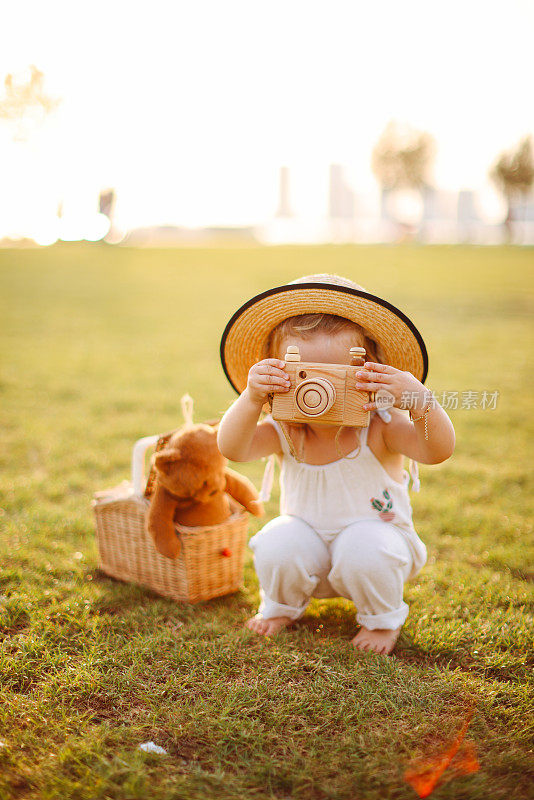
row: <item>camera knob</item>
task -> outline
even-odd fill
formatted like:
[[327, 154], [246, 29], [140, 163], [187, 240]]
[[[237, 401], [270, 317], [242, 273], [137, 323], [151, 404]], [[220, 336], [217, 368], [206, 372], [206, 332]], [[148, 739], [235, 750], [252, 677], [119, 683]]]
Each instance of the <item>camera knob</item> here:
[[335, 401], [336, 395], [335, 389], [331, 382], [324, 378], [313, 378], [301, 382], [297, 388], [295, 395], [295, 402], [300, 412], [304, 415], [312, 417], [317, 417], [326, 413], [332, 406]]
[[365, 348], [361, 347], [351, 347], [350, 350], [351, 362], [351, 366], [363, 366], [365, 362], [366, 358], [366, 352]]
[[298, 346], [291, 345], [287, 347], [286, 355], [284, 360], [287, 362], [300, 362], [300, 355]]

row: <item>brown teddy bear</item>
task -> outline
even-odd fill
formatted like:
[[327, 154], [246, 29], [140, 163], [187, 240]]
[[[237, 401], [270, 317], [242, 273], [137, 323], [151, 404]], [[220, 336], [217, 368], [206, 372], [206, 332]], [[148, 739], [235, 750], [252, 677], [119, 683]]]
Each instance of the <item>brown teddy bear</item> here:
[[256, 489], [248, 479], [227, 467], [227, 460], [219, 451], [217, 445], [217, 428], [206, 424], [192, 424], [172, 435], [165, 448], [154, 454], [153, 460], [156, 476], [147, 522], [147, 527], [157, 549], [162, 555], [174, 559], [180, 554], [180, 542], [174, 527], [175, 522], [190, 527], [218, 525], [232, 514], [228, 494], [255, 516], [262, 516], [264, 511]]

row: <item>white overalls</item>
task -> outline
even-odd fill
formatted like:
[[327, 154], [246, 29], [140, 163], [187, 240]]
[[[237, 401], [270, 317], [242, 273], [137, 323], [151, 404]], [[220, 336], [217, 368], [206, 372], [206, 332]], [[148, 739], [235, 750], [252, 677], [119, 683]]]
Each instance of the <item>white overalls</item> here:
[[402, 600], [405, 580], [414, 578], [426, 562], [427, 549], [413, 527], [411, 506], [408, 494], [409, 473], [404, 469], [402, 484], [389, 475], [367, 445], [368, 428], [360, 429], [360, 451], [355, 450], [349, 456], [325, 465], [310, 465], [298, 461], [292, 456], [279, 424], [269, 416], [265, 419], [276, 427], [283, 452], [280, 477], [280, 516], [269, 522], [250, 541], [259, 582], [261, 602], [259, 612], [264, 619], [282, 616], [297, 619], [303, 614], [311, 598], [344, 597], [353, 601], [357, 610], [356, 621], [369, 629], [396, 629], [404, 623], [408, 614], [408, 605]]

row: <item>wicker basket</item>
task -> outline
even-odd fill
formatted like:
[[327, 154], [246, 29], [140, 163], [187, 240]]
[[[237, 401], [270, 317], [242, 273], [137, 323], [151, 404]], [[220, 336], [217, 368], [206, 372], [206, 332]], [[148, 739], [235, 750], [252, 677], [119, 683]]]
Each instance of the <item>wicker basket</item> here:
[[100, 569], [114, 578], [143, 585], [162, 595], [190, 603], [194, 603], [234, 592], [242, 588], [244, 559], [248, 528], [248, 517], [244, 509], [231, 498], [232, 516], [219, 525], [203, 527], [175, 526], [182, 545], [178, 559], [171, 560], [158, 553], [146, 528], [146, 517], [150, 501], [146, 495], [150, 494], [153, 482], [152, 473], [145, 487], [144, 472], [144, 458], [146, 449], [155, 444], [157, 450], [164, 446], [170, 434], [160, 437], [144, 437], [135, 444], [132, 459], [132, 482], [125, 482], [111, 490], [96, 493], [92, 504], [95, 513]]

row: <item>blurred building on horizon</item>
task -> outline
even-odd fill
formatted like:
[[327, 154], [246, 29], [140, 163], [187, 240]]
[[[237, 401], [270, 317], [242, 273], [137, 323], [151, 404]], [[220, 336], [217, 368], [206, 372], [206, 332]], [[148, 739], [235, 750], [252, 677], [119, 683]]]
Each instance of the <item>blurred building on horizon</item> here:
[[[485, 194], [469, 189], [462, 189], [457, 191], [428, 187], [421, 192], [409, 191], [394, 191], [357, 192], [348, 184], [342, 164], [331, 164], [329, 170], [328, 199], [324, 215], [312, 218], [293, 212], [291, 216], [278, 213], [276, 217], [255, 228], [255, 235], [259, 242], [270, 244], [295, 243], [387, 243], [409, 240], [432, 244], [450, 244], [467, 243], [492, 245], [501, 244], [511, 235], [512, 244], [534, 245], [534, 194], [516, 200], [512, 206], [513, 221], [509, 232], [505, 229], [506, 205], [496, 192]], [[291, 179], [289, 168], [284, 166], [280, 174], [279, 209], [283, 207], [282, 198], [286, 198]]]
[[425, 244], [458, 244], [494, 245], [506, 242], [521, 245], [534, 245], [534, 194], [519, 198], [512, 204], [512, 222], [506, 227], [506, 203], [496, 192], [486, 194], [469, 189], [455, 191], [429, 187], [421, 191], [408, 190], [384, 191], [377, 186], [375, 191], [359, 192], [349, 183], [344, 166], [337, 163], [329, 166], [324, 212], [313, 216], [301, 213], [293, 200], [292, 172], [288, 166], [281, 166], [278, 173], [277, 203], [270, 218], [246, 225], [217, 225], [190, 226], [177, 223], [138, 226], [125, 230], [115, 224], [115, 209], [120, 203], [120, 193], [110, 188], [103, 189], [95, 200], [93, 212], [90, 203], [86, 201], [84, 215], [74, 218], [69, 211], [68, 204], [61, 202], [55, 216], [45, 218], [36, 235], [29, 231], [19, 236], [0, 239], [0, 246], [23, 246], [50, 245], [57, 241], [105, 241], [111, 244], [146, 247], [164, 247], [202, 245], [217, 243], [245, 244], [256, 243], [263, 244], [392, 243], [402, 241], [415, 241]]
[[279, 189], [279, 201], [276, 216], [280, 218], [289, 218], [293, 216], [290, 198], [290, 169], [286, 166], [280, 166]]

